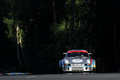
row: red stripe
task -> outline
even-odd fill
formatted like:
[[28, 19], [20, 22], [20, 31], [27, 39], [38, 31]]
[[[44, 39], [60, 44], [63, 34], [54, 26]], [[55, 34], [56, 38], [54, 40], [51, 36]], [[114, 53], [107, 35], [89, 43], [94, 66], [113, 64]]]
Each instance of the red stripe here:
[[67, 53], [79, 52], [88, 53], [87, 51], [83, 51], [77, 50], [75, 51], [68, 51]]
[[91, 65], [93, 60], [94, 59], [91, 59], [90, 63], [91, 61]]

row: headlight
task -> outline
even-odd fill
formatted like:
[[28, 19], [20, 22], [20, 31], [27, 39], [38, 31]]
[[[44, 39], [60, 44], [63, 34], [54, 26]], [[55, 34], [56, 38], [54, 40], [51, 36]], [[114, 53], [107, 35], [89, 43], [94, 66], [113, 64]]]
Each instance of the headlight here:
[[70, 62], [67, 60], [65, 60], [65, 64], [68, 64]]
[[90, 60], [88, 58], [87, 63], [90, 64]]

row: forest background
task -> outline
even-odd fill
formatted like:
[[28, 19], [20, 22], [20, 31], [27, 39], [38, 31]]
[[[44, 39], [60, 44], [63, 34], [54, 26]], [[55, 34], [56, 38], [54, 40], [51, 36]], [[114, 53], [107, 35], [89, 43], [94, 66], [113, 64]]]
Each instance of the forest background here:
[[7, 70], [13, 72], [20, 72], [43, 73], [59, 73], [59, 67], [58, 69], [59, 60], [63, 58], [63, 52], [66, 52], [67, 50], [74, 49], [84, 49], [92, 53], [92, 58], [96, 59], [97, 67], [97, 72], [117, 72], [120, 68], [120, 33], [120, 27], [119, 29], [120, 23], [119, 24], [120, 16], [120, 4], [119, 6], [120, 1], [118, 0], [0, 0], [0, 56], [0, 70]]

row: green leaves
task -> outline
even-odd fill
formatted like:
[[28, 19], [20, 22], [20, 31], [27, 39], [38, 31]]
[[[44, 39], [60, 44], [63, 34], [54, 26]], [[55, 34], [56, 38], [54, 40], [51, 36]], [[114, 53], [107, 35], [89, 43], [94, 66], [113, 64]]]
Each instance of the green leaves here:
[[14, 19], [4, 18], [3, 21], [6, 25], [8, 29], [6, 32], [5, 30], [5, 32], [9, 39], [10, 38], [14, 38], [14, 34], [13, 30], [14, 24]]
[[69, 24], [68, 26], [65, 20], [64, 19], [61, 23], [57, 24], [57, 28], [56, 28], [55, 32], [65, 32], [67, 28], [68, 30], [69, 26]]
[[[25, 50], [25, 56], [27, 56], [26, 60], [27, 60], [25, 64], [30, 64], [30, 65], [34, 64], [36, 65], [31, 67], [39, 66], [38, 64], [42, 63], [42, 64], [53, 67], [51, 68], [55, 68], [54, 67], [53, 65], [57, 65], [57, 61], [52, 65], [51, 66], [50, 61], [60, 60], [57, 58], [62, 55], [63, 52], [69, 50], [70, 48], [71, 38], [71, 34], [70, 23], [72, 22], [71, 18], [72, 10], [72, 0], [63, 0], [65, 1], [59, 0], [54, 0], [54, 7], [53, 5], [53, 1], [51, 0], [30, 0], [32, 1], [26, 0], [8, 0], [7, 3], [9, 7], [6, 8], [6, 14], [8, 15], [3, 16], [3, 22], [5, 25], [4, 27], [8, 29], [5, 32], [7, 36], [7, 38], [11, 40], [12, 42], [16, 43], [16, 38], [18, 39], [19, 43], [21, 42], [23, 46], [23, 53]], [[75, 5], [74, 16], [73, 14], [74, 20], [74, 36], [73, 34], [74, 40], [74, 44], [75, 48], [80, 48], [91, 49], [92, 51], [92, 41], [94, 41], [95, 40], [91, 39], [91, 35], [93, 35], [93, 32], [90, 31], [95, 28], [94, 25], [94, 21], [93, 16], [95, 13], [91, 10], [94, 8], [90, 7], [94, 5], [89, 3], [93, 1], [91, 0], [76, 0]], [[14, 51], [16, 51], [16, 44], [13, 44], [14, 48]], [[49, 58], [48, 59], [48, 61], [44, 61], [45, 57]], [[16, 30], [17, 27], [19, 27], [18, 32]], [[44, 66], [40, 67], [44, 69]], [[54, 55], [54, 60], [52, 60], [53, 58]], [[37, 70], [35, 67], [34, 70], [35, 68], [37, 72]], [[16, 57], [15, 54], [14, 57]], [[49, 64], [49, 65], [47, 64], [48, 62]], [[21, 52], [20, 55], [21, 57]], [[33, 58], [32, 60], [30, 59]], [[32, 64], [30, 63], [33, 62]]]

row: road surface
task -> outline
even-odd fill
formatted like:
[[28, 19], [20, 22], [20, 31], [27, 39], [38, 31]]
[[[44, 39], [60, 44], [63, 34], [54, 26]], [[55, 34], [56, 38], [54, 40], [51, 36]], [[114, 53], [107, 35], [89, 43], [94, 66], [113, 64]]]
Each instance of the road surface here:
[[0, 80], [120, 80], [120, 73], [103, 73], [89, 74], [75, 73], [71, 74], [71, 73], [66, 74], [68, 73], [64, 74], [50, 74], [36, 75], [24, 75], [10, 76], [0, 76]]

